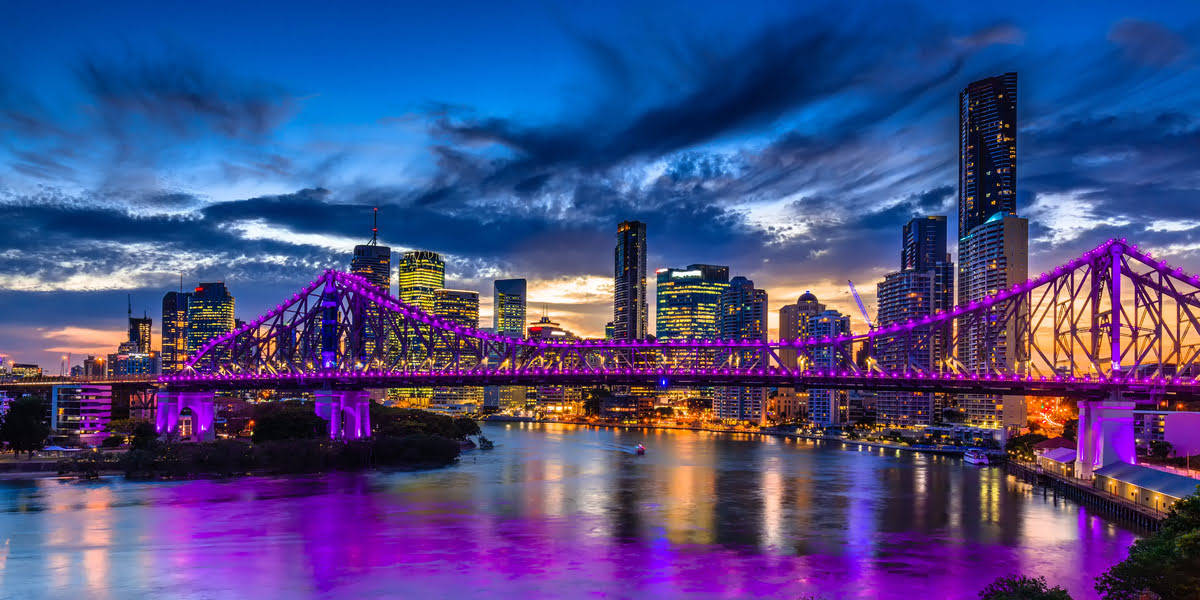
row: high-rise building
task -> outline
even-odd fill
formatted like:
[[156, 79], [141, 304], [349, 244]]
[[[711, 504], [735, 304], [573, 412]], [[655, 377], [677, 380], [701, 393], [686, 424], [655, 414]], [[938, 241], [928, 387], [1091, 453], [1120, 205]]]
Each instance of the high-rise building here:
[[464, 290], [442, 289], [433, 290], [433, 314], [447, 320], [456, 325], [477, 329], [479, 320], [479, 296], [478, 292]]
[[108, 437], [103, 433], [105, 427], [111, 420], [113, 397], [111, 385], [102, 385], [75, 384], [51, 386], [50, 428], [59, 435], [81, 436], [81, 441], [95, 443], [97, 438]]
[[960, 94], [959, 228], [958, 237], [962, 240], [976, 227], [982, 224], [997, 213], [1016, 215], [1016, 143], [1017, 121], [1017, 73], [1011, 72], [970, 83]]
[[494, 280], [493, 327], [495, 333], [514, 338], [523, 338], [527, 311], [527, 281], [523, 279]]
[[613, 331], [614, 339], [625, 340], [645, 339], [647, 332], [647, 298], [646, 265], [647, 250], [646, 225], [638, 221], [626, 221], [618, 224], [617, 241], [614, 253], [615, 260], [614, 271], [614, 310]]
[[[721, 295], [720, 309], [720, 339], [733, 340], [767, 340], [767, 294], [765, 290], [755, 288], [753, 281], [741, 276], [733, 278]], [[723, 387], [717, 393], [713, 406], [714, 416], [720, 419], [741, 421], [762, 422], [764, 416], [765, 388]], [[754, 352], [739, 353], [737, 359], [743, 367], [748, 367], [754, 356]]]
[[130, 315], [129, 320], [129, 341], [134, 342], [137, 348], [137, 352], [143, 354], [151, 354], [152, 319], [147, 316], [140, 318], [135, 318]]
[[[967, 306], [1027, 277], [1028, 221], [1017, 217], [1016, 182], [1017, 73], [1006, 73], [969, 84], [960, 94], [959, 203], [958, 306]], [[1004, 368], [1019, 372], [1024, 357], [1017, 355], [1015, 319], [1003, 323], [1000, 317], [1006, 310], [1007, 302], [997, 302], [989, 307], [984, 318], [958, 319], [958, 359], [968, 371]], [[1024, 399], [1020, 397], [966, 396], [959, 400], [971, 424], [986, 427], [1024, 426]]]
[[378, 233], [377, 222], [378, 208], [374, 212], [376, 219], [371, 240], [366, 244], [356, 245], [350, 265], [350, 271], [355, 274], [361, 276], [387, 294], [391, 294], [391, 251], [389, 246], [379, 245], [377, 237]]
[[[479, 318], [479, 293], [474, 291], [447, 289], [435, 289], [432, 294], [435, 315], [456, 325], [473, 329], [478, 328]], [[432, 409], [452, 413], [467, 413], [476, 412], [483, 403], [483, 388], [476, 386], [457, 386], [453, 387], [437, 387], [433, 389]], [[435, 356], [439, 362], [450, 360], [452, 349], [445, 345], [444, 341], [438, 340], [434, 345]], [[467, 348], [460, 348], [461, 357], [469, 356], [471, 351]], [[464, 367], [470, 366], [470, 363], [459, 363]]]
[[188, 305], [191, 297], [191, 293], [179, 292], [169, 292], [163, 297], [162, 308], [162, 372], [166, 374], [175, 373], [182, 369], [189, 357], [187, 341], [188, 323]]
[[445, 288], [445, 264], [439, 253], [428, 251], [411, 251], [403, 253], [399, 265], [399, 275], [398, 296], [400, 300], [409, 305], [419, 307], [429, 314], [434, 313], [434, 291]]
[[[965, 306], [1028, 279], [1028, 220], [998, 212], [988, 221], [972, 230], [959, 244], [959, 306]], [[968, 319], [960, 318], [958, 325], [958, 359], [966, 370], [984, 372], [999, 369], [1014, 373], [1022, 372], [1028, 357], [1019, 342], [1021, 335], [1017, 325], [1025, 317], [1017, 314], [1004, 321], [1008, 301], [999, 301], [988, 307], [982, 315]], [[1025, 403], [1023, 396], [968, 396], [960, 399], [960, 406], [965, 410], [969, 424], [985, 427], [1019, 427], [1025, 425]]]
[[[848, 393], [844, 390], [818, 389], [810, 389], [808, 407], [811, 421], [817, 425], [826, 426], [845, 424], [848, 416]], [[815, 338], [846, 336], [850, 335], [849, 317], [835, 310], [829, 309], [811, 317], [808, 326], [808, 337]], [[821, 370], [836, 370], [848, 366], [844, 353], [840, 352], [829, 346], [815, 346], [812, 352], [813, 368]]]
[[657, 270], [656, 305], [656, 339], [660, 341], [692, 339], [715, 339], [719, 337], [720, 304], [722, 292], [729, 286], [729, 267], [699, 264], [693, 264], [684, 269], [665, 268]]
[[235, 326], [235, 319], [234, 315], [235, 301], [223, 282], [200, 283], [188, 299], [187, 324], [187, 357], [195, 356], [210, 341], [233, 330]]
[[538, 321], [533, 323], [528, 326], [528, 339], [535, 340], [544, 340], [548, 341], [559, 340], [574, 340], [579, 339], [574, 333], [567, 330], [558, 323], [551, 320], [548, 316], [544, 316]]
[[[901, 258], [902, 270], [888, 274], [877, 288], [878, 307], [877, 324], [882, 327], [918, 320], [952, 308], [954, 295], [954, 267], [946, 250], [947, 231], [945, 216], [913, 218], [903, 228]], [[910, 336], [877, 338], [876, 348], [879, 365], [886, 371], [918, 370], [924, 372], [938, 372], [946, 368], [947, 349], [952, 333], [951, 326], [930, 326], [917, 327]], [[923, 393], [886, 391], [877, 394], [877, 421], [892, 425], [931, 425], [942, 407], [942, 395]]]
[[939, 263], [949, 262], [947, 251], [947, 221], [945, 216], [928, 216], [912, 219], [904, 225], [901, 256], [901, 270], [913, 270], [922, 271], [933, 268]]
[[[807, 290], [795, 304], [781, 306], [779, 313], [779, 339], [791, 341], [806, 339], [808, 327], [811, 317], [824, 311], [826, 307], [818, 301], [817, 297]], [[778, 353], [782, 366], [792, 370], [798, 367], [798, 354], [794, 348], [779, 348]]]

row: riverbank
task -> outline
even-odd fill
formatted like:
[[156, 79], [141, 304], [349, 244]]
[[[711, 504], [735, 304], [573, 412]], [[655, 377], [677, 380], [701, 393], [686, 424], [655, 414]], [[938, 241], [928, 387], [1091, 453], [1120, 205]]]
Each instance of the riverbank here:
[[[541, 420], [529, 417], [493, 416], [481, 419], [486, 422], [503, 423], [510, 422], [550, 424], [566, 424], [604, 428], [654, 430], [676, 430], [701, 431], [715, 433], [754, 435], [821, 441], [839, 442], [844, 444], [920, 453], [948, 455], [962, 455], [966, 452], [967, 446], [946, 446], [906, 445], [866, 440], [853, 440], [838, 436], [819, 435], [759, 429], [754, 430], [714, 427], [701, 427], [681, 425], [646, 424], [625, 424], [607, 423], [576, 420]], [[989, 457], [1004, 458], [1004, 453], [1000, 450], [987, 450]]]

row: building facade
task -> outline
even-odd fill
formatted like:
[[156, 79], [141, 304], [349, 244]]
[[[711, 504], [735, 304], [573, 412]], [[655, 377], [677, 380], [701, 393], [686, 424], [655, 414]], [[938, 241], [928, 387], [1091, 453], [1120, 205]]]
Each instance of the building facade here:
[[[721, 294], [720, 308], [720, 339], [731, 340], [767, 340], [767, 295], [766, 290], [755, 288], [752, 280], [739, 276], [730, 280], [729, 285]], [[736, 421], [763, 422], [765, 416], [766, 390], [761, 388], [727, 386], [718, 389], [713, 405], [713, 415], [718, 419]], [[738, 356], [737, 360], [745, 367], [754, 358], [751, 351]]]
[[958, 236], [960, 240], [997, 213], [1016, 215], [1016, 143], [1017, 121], [1017, 73], [1012, 72], [970, 83], [960, 94], [959, 101], [960, 116], [959, 217]]
[[646, 224], [638, 221], [626, 221], [618, 225], [617, 242], [614, 252], [614, 306], [613, 339], [626, 340], [636, 340], [643, 339], [647, 336], [648, 303], [647, 299], [646, 264], [647, 243]]
[[52, 385], [51, 398], [50, 426], [55, 434], [74, 437], [79, 436], [80, 440], [94, 444], [100, 438], [105, 437], [104, 428], [111, 421], [112, 407], [112, 388], [107, 385], [95, 385], [78, 384], [74, 385]]
[[[799, 297], [796, 304], [782, 306], [779, 311], [779, 333], [780, 339], [793, 341], [807, 338], [810, 319], [826, 309], [811, 292], [807, 291]], [[795, 370], [798, 366], [798, 355], [796, 349], [786, 348], [780, 348], [778, 352], [782, 367]]]
[[[473, 329], [479, 328], [479, 294], [475, 291], [444, 289], [433, 290], [433, 300], [434, 314], [456, 325]], [[453, 387], [434, 387], [432, 395], [431, 409], [451, 413], [474, 413], [484, 404], [483, 388], [478, 386], [455, 386]], [[435, 356], [439, 362], [450, 360], [450, 355], [453, 349], [445, 346], [445, 342], [439, 341], [434, 344]], [[459, 348], [461, 353], [466, 348]]]
[[398, 298], [408, 305], [420, 307], [429, 314], [434, 314], [434, 290], [445, 289], [445, 263], [438, 253], [429, 251], [410, 251], [403, 254], [399, 263], [398, 276]]
[[[845, 424], [848, 419], [848, 393], [844, 390], [810, 389], [808, 407], [810, 420], [815, 424], [825, 427]], [[835, 310], [829, 309], [809, 318], [808, 331], [808, 338], [818, 338], [846, 336], [851, 334], [848, 315], [844, 315]], [[835, 370], [848, 366], [848, 359], [831, 346], [818, 346], [813, 349], [812, 356], [813, 368], [821, 370]]]
[[223, 282], [200, 283], [188, 299], [187, 322], [187, 356], [195, 356], [210, 341], [233, 330], [235, 326], [235, 319], [234, 315], [235, 301]]
[[514, 338], [524, 338], [528, 302], [527, 283], [526, 279], [506, 279], [494, 281], [493, 320], [493, 329], [495, 333]]
[[162, 372], [166, 374], [175, 373], [182, 369], [189, 357], [187, 348], [188, 316], [188, 305], [191, 297], [191, 293], [179, 292], [169, 292], [163, 297], [162, 308], [162, 338], [161, 342]]

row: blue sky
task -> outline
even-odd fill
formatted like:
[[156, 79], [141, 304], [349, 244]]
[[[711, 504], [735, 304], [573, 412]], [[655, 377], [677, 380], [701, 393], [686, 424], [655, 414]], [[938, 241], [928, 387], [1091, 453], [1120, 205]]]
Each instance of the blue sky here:
[[344, 267], [352, 245], [368, 238], [371, 207], [380, 206], [382, 239], [396, 249], [431, 249], [447, 255], [450, 285], [489, 292], [494, 277], [528, 277], [532, 299], [582, 335], [598, 335], [611, 314], [611, 249], [618, 220], [639, 218], [649, 224], [650, 268], [719, 263], [767, 288], [773, 309], [808, 290], [855, 316], [845, 279], [853, 279], [871, 305], [874, 283], [897, 264], [900, 227], [912, 215], [955, 214], [957, 92], [973, 79], [1011, 70], [1019, 72], [1018, 211], [1031, 219], [1031, 269], [1053, 265], [1116, 235], [1132, 238], [1192, 270], [1199, 266], [1200, 126], [1195, 119], [1200, 11], [1195, 3], [1010, 2], [945, 8], [945, 3], [598, 3], [594, 6], [544, 1], [503, 3], [272, 3], [13, 5], [0, 26], [0, 354], [57, 369], [60, 354], [111, 351], [121, 334], [127, 292], [159, 322], [161, 295], [179, 283], [224, 279], [238, 299], [238, 317], [250, 319], [326, 267]]

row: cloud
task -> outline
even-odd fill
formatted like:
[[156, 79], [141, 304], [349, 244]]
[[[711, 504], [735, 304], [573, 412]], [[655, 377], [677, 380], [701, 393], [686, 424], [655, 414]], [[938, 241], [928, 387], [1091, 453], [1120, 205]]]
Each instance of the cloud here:
[[1113, 25], [1108, 35], [1108, 40], [1119, 46], [1126, 56], [1135, 61], [1153, 67], [1166, 67], [1185, 61], [1192, 56], [1192, 47], [1183, 37], [1159, 23], [1135, 19], [1124, 19]]

